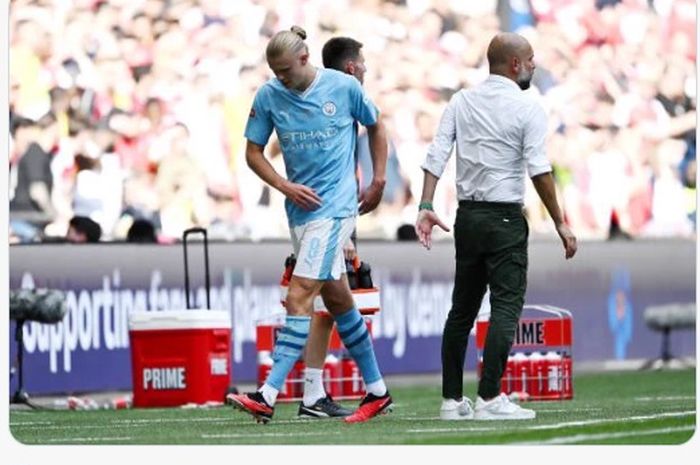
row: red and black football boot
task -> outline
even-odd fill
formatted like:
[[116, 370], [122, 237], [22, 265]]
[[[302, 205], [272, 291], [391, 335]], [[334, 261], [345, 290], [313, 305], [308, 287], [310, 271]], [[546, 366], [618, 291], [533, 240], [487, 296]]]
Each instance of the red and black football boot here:
[[354, 423], [365, 422], [378, 415], [388, 413], [392, 411], [392, 399], [388, 391], [384, 395], [379, 397], [369, 393], [363, 398], [357, 410], [352, 414], [344, 418], [345, 423]]
[[272, 419], [274, 411], [274, 407], [270, 406], [265, 400], [261, 392], [257, 391], [253, 393], [235, 394], [227, 395], [226, 400], [232, 404], [234, 408], [250, 414], [260, 423], [266, 424]]

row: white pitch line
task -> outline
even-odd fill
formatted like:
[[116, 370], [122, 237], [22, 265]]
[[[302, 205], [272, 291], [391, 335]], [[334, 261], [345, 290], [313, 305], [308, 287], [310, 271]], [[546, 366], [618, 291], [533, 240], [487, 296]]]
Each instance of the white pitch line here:
[[[538, 414], [543, 413], [570, 413], [583, 412], [585, 413], [597, 411], [603, 411], [603, 408], [593, 408], [591, 409], [560, 409], [542, 410], [538, 409], [537, 412]], [[392, 418], [396, 418], [405, 421], [415, 422], [428, 421], [436, 421], [441, 420], [439, 416], [425, 416], [421, 417], [417, 416], [407, 416], [393, 415]]]
[[[185, 422], [189, 423], [196, 422], [210, 422], [214, 423], [219, 422], [229, 422], [233, 418], [219, 417], [202, 417], [198, 418], [179, 418], [165, 419], [161, 418], [147, 419], [119, 419], [110, 421], [111, 425], [119, 425], [121, 424], [133, 426], [137, 426], [141, 424], [166, 423], [174, 423]], [[48, 421], [37, 421], [35, 422], [29, 421], [27, 422], [11, 422], [9, 426], [15, 426], [52, 425], [56, 422]]]
[[36, 425], [20, 427], [26, 429], [39, 429], [43, 431], [46, 430], [69, 430], [92, 429], [119, 429], [130, 428], [138, 426], [150, 426], [148, 425], [107, 425], [103, 424], [91, 425], [54, 425], [44, 426]]
[[659, 396], [655, 397], [635, 397], [634, 400], [637, 401], [664, 401], [687, 400], [694, 400], [696, 396]]
[[[73, 425], [61, 425], [51, 424], [43, 425], [39, 424], [29, 425], [17, 425], [16, 428], [50, 430], [67, 430], [90, 429], [113, 429], [122, 428], [147, 427], [154, 423], [169, 423], [169, 420], [157, 419], [151, 420], [135, 420], [135, 424], [127, 420], [120, 420], [120, 424]], [[207, 420], [210, 424], [224, 423], [231, 426], [247, 426], [254, 422], [252, 416], [249, 420], [233, 419], [219, 419], [211, 418]], [[273, 420], [274, 425], [297, 424], [312, 421], [314, 420], [299, 419], [297, 420]], [[184, 419], [173, 419], [173, 422], [179, 422]], [[200, 422], [204, 419], [198, 419]]]
[[[160, 419], [156, 418], [152, 419], [131, 419], [113, 420], [112, 423], [135, 426], [142, 425], [147, 425], [157, 423], [180, 423], [184, 422], [188, 423], [195, 422], [228, 423], [244, 424], [249, 422], [242, 421], [243, 416], [239, 415], [229, 417], [206, 417], [189, 419], [185, 418]], [[275, 424], [292, 424], [304, 422], [304, 419], [293, 419], [289, 420], [273, 420]], [[249, 417], [251, 421], [254, 418]]]
[[[11, 423], [11, 426], [28, 429], [39, 428], [47, 430], [76, 429], [93, 429], [116, 428], [147, 426], [154, 424], [183, 423], [212, 423], [210, 424], [225, 423], [234, 426], [242, 426], [250, 424], [253, 420], [253, 418], [246, 419], [245, 417], [236, 415], [229, 417], [210, 417], [188, 418], [169, 418], [133, 419], [122, 419], [112, 420], [110, 424], [84, 425], [58, 425], [53, 422], [44, 421], [32, 422], [21, 422]], [[313, 420], [303, 419], [290, 419], [288, 420], [273, 420], [274, 424], [278, 425], [306, 423]]]
[[200, 438], [207, 439], [243, 438], [250, 437], [252, 438], [269, 437], [288, 437], [311, 436], [318, 436], [339, 435], [341, 432], [333, 432], [322, 431], [318, 432], [262, 432], [242, 433], [220, 434], [202, 434]]
[[[51, 422], [40, 422], [16, 424], [14, 426], [18, 428], [50, 430], [73, 429], [105, 429], [141, 427], [147, 427], [154, 423], [169, 423], [169, 420], [159, 419], [151, 420], [115, 420], [108, 424], [84, 425], [86, 424], [72, 425], [62, 425]], [[234, 423], [231, 419], [217, 418], [209, 418], [205, 420], [210, 423]], [[179, 422], [186, 419], [173, 419], [173, 422]], [[202, 419], [192, 419], [192, 421], [202, 421]]]
[[165, 418], [141, 419], [126, 419], [112, 420], [111, 424], [119, 424], [132, 425], [160, 423], [176, 423], [185, 422], [189, 423], [198, 422], [226, 422], [231, 420], [233, 418], [219, 417], [201, 417], [199, 418], [175, 418], [169, 419]]
[[50, 421], [30, 421], [28, 422], [10, 422], [10, 426], [17, 426], [21, 427], [26, 426], [44, 426], [51, 425], [54, 423]]
[[55, 438], [46, 440], [45, 442], [53, 443], [74, 442], [88, 442], [111, 441], [128, 441], [134, 439], [131, 437], [69, 437], [67, 438]]
[[[537, 413], [574, 413], [581, 412], [585, 413], [601, 411], [605, 409], [599, 408], [589, 408], [585, 409], [537, 409]], [[398, 418], [402, 420], [409, 421], [427, 421], [440, 420], [439, 416], [426, 416], [422, 417], [407, 415], [394, 415], [393, 418]]]
[[[650, 415], [596, 419], [556, 423], [543, 425], [523, 426], [519, 421], [517, 427], [518, 431], [529, 430], [541, 430], [556, 429], [566, 427], [586, 426], [595, 424], [612, 423], [628, 421], [642, 421], [661, 418], [674, 417], [680, 417], [693, 415], [697, 412], [693, 411], [669, 412], [660, 414]], [[484, 431], [499, 430], [503, 430], [503, 423], [498, 426], [491, 428], [475, 427], [453, 428], [434, 428], [412, 429], [406, 431], [410, 433], [428, 433]], [[465, 422], [473, 423], [473, 421], [466, 420]]]
[[[204, 417], [188, 419], [190, 418], [175, 418], [169, 419], [165, 418], [141, 419], [129, 419], [113, 420], [112, 423], [120, 423], [133, 425], [138, 424], [166, 423], [193, 422], [231, 422], [245, 417], [241, 415], [235, 415], [230, 417]], [[297, 423], [305, 421], [304, 419], [291, 419], [289, 420], [284, 420], [274, 421], [276, 424]]]
[[408, 416], [404, 417], [398, 416], [392, 416], [392, 418], [397, 418], [404, 421], [418, 422], [423, 421], [434, 421], [441, 420], [439, 416], [420, 417], [414, 416]]
[[586, 441], [592, 441], [604, 439], [615, 439], [620, 438], [652, 435], [661, 434], [668, 434], [676, 432], [691, 431], [695, 430], [695, 425], [686, 425], [688, 426], [673, 427], [647, 430], [609, 433], [587, 434], [582, 434], [571, 436], [564, 436], [556, 437], [541, 441], [527, 441], [510, 443], [513, 445], [528, 445], [533, 444], [542, 445], [571, 444]]
[[589, 412], [602, 411], [605, 409], [601, 408], [591, 408], [569, 409], [541, 409], [537, 408], [537, 413], [575, 413], [581, 412], [585, 413]]
[[547, 425], [539, 425], [533, 426], [527, 429], [538, 430], [554, 429], [563, 427], [582, 426], [612, 422], [631, 421], [644, 421], [662, 418], [677, 417], [681, 417], [695, 415], [696, 411], [692, 410], [690, 411], [668, 412], [651, 415], [641, 415], [628, 417], [612, 418], [596, 419], [576, 421]]

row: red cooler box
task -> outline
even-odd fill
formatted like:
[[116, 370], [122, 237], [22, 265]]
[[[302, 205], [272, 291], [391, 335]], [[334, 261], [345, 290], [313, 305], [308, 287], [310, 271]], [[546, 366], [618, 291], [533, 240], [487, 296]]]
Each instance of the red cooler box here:
[[[549, 305], [525, 305], [516, 331], [512, 349], [501, 382], [501, 391], [507, 394], [515, 393], [524, 394], [531, 400], [561, 400], [573, 398], [573, 317], [570, 311]], [[481, 378], [482, 360], [489, 324], [488, 319], [482, 319], [476, 322], [475, 330], [478, 359], [477, 373]]]
[[155, 312], [136, 312], [130, 315], [129, 330], [131, 353], [134, 407], [156, 407], [177, 406], [190, 403], [201, 404], [209, 402], [223, 402], [231, 380], [231, 325], [229, 313], [225, 311], [190, 309], [186, 310]]

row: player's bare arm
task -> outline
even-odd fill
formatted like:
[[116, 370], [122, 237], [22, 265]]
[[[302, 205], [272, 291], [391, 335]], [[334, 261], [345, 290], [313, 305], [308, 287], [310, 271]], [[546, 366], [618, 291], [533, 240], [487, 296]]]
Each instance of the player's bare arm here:
[[277, 173], [269, 161], [264, 155], [264, 146], [248, 141], [246, 148], [246, 161], [249, 167], [264, 181], [272, 187], [278, 190], [295, 204], [307, 210], [312, 210], [318, 208], [321, 204], [321, 199], [314, 190], [304, 185], [291, 182]]
[[367, 126], [368, 137], [373, 169], [373, 177], [371, 182], [367, 189], [361, 193], [359, 199], [360, 205], [359, 210], [360, 214], [365, 214], [375, 209], [381, 200], [386, 182], [386, 166], [388, 154], [388, 143], [385, 125], [379, 116], [375, 125]]

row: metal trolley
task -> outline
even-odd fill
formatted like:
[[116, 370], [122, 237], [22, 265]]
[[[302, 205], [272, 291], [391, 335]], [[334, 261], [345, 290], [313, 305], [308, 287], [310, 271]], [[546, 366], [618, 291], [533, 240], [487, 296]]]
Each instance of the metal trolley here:
[[[514, 341], [501, 382], [501, 391], [522, 400], [565, 400], [573, 398], [573, 319], [570, 311], [549, 305], [525, 305], [516, 332]], [[488, 319], [481, 319], [476, 322], [476, 343], [478, 358], [477, 375], [481, 377], [483, 361], [483, 354], [489, 323]]]

